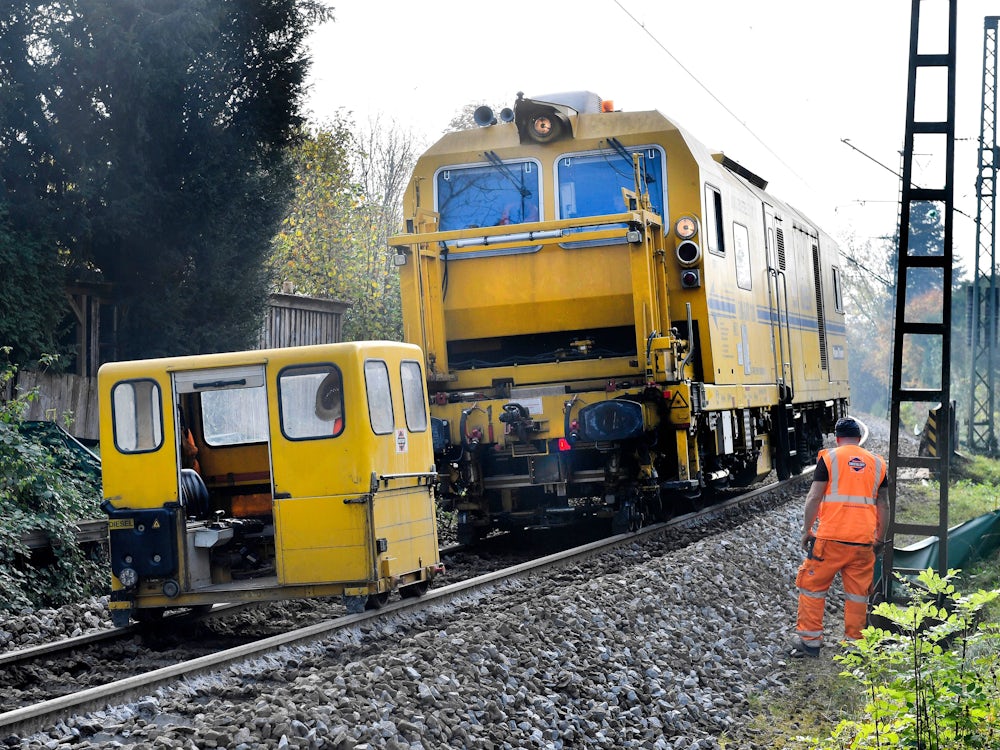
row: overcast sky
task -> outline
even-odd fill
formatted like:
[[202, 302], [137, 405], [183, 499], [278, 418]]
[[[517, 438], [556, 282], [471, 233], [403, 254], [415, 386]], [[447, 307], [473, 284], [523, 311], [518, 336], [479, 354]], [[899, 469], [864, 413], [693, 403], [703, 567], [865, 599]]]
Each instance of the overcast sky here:
[[[313, 122], [321, 123], [343, 108], [361, 125], [374, 116], [397, 123], [428, 144], [437, 139], [452, 117], [467, 103], [511, 106], [519, 90], [530, 96], [573, 90], [591, 90], [627, 111], [658, 109], [711, 148], [720, 150], [771, 182], [768, 188], [840, 238], [850, 231], [862, 238], [894, 233], [900, 180], [876, 161], [898, 172], [904, 129], [911, 0], [841, 0], [833, 4], [798, 0], [703, 0], [697, 3], [668, 0], [506, 0], [500, 4], [469, 0], [333, 0], [336, 20], [318, 29], [312, 37], [313, 70], [308, 105]], [[963, 0], [958, 7], [955, 207], [974, 218], [983, 81], [984, 16], [1000, 14], [999, 1]], [[944, 52], [943, 25], [933, 15], [948, 8], [946, 0], [925, 0], [921, 29], [931, 33], [921, 51]], [[972, 269], [975, 238], [974, 220], [955, 214], [955, 249]], [[935, 172], [927, 157], [916, 155], [914, 177], [917, 182]], [[841, 143], [846, 138], [868, 157]]]

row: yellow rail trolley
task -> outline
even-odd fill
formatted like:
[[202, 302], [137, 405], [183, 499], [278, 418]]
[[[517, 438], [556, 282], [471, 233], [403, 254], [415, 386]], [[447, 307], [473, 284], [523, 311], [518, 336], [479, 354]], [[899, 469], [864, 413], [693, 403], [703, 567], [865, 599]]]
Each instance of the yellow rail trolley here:
[[221, 602], [341, 595], [350, 611], [381, 606], [396, 587], [403, 596], [421, 595], [440, 566], [435, 511], [435, 472], [422, 353], [417, 346], [390, 342], [356, 342], [338, 344], [112, 363], [100, 368], [99, 384], [104, 510], [109, 517], [112, 582], [111, 611], [116, 625], [160, 617], [166, 608], [203, 606]]

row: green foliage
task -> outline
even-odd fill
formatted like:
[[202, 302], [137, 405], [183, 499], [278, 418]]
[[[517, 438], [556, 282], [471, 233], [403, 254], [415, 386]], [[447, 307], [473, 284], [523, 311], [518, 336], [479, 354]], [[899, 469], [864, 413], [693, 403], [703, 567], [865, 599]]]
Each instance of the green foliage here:
[[[893, 235], [875, 241], [850, 238], [844, 243], [844, 290], [848, 340], [848, 360], [852, 406], [857, 411], [888, 416], [890, 408], [889, 391], [895, 323], [898, 229], [893, 227]], [[903, 340], [902, 385], [908, 388], [926, 388], [939, 387], [943, 350], [932, 336], [909, 336]], [[908, 322], [938, 322], [942, 321], [943, 274], [933, 269], [914, 269], [907, 276], [905, 286], [905, 317]], [[908, 251], [911, 256], [935, 255], [943, 252], [944, 222], [940, 204], [928, 201], [918, 201], [911, 207]], [[965, 272], [956, 256], [953, 270], [952, 317], [955, 332], [951, 340], [951, 378], [953, 394], [963, 392], [962, 387], [968, 388], [967, 357], [964, 350], [966, 329], [962, 324], [965, 302], [959, 283]], [[927, 416], [911, 403], [903, 403], [900, 408], [902, 424], [922, 426]], [[871, 346], [872, 341], [881, 342], [881, 346]]]
[[60, 329], [60, 323], [66, 308], [66, 297], [62, 286], [63, 270], [51, 246], [11, 229], [0, 205], [0, 268], [4, 269], [3, 278], [0, 282], [0, 340], [10, 347], [12, 361], [22, 365], [37, 360], [44, 352], [59, 352], [56, 342]]
[[964, 460], [953, 462], [951, 473], [952, 479], [966, 480], [971, 483], [988, 485], [994, 487], [1000, 485], [1000, 461], [983, 456], [971, 456]]
[[[844, 266], [844, 289], [848, 344], [848, 363], [852, 406], [856, 411], [887, 416], [889, 405], [888, 394], [891, 369], [892, 313], [892, 287], [896, 270], [890, 265], [891, 251], [887, 246], [866, 241], [863, 245], [852, 239], [847, 241], [843, 254], [848, 261]], [[871, 341], [885, 342], [885, 346], [870, 346]], [[864, 259], [863, 265], [858, 259]]]
[[915, 581], [899, 577], [911, 601], [907, 607], [885, 602], [875, 608], [874, 615], [884, 620], [890, 628], [867, 627], [862, 638], [836, 659], [846, 668], [844, 674], [863, 684], [868, 700], [862, 718], [841, 721], [825, 740], [810, 739], [811, 747], [826, 750], [837, 748], [918, 748], [922, 750], [942, 750], [960, 748], [995, 748], [1000, 746], [1000, 625], [980, 622], [980, 612], [1000, 596], [1000, 590], [981, 591], [968, 595], [959, 595], [951, 581], [958, 571], [950, 571], [944, 578], [929, 570], [921, 572]]
[[[997, 462], [982, 458], [967, 469], [958, 469], [952, 476], [953, 480], [948, 489], [948, 525], [954, 526], [994, 511], [998, 508], [997, 484], [993, 478]], [[940, 496], [939, 482], [931, 480], [913, 487], [911, 491], [897, 499], [897, 517], [905, 518], [908, 523], [936, 525], [939, 519], [938, 503]], [[905, 544], [918, 539], [907, 536], [897, 537], [896, 544]]]
[[274, 240], [270, 263], [277, 287], [289, 281], [299, 293], [340, 300], [351, 305], [344, 316], [343, 335], [345, 340], [380, 339], [399, 340], [402, 335], [402, 318], [397, 270], [392, 262], [393, 252], [387, 243], [388, 237], [400, 228], [401, 196], [415, 159], [412, 138], [395, 127], [384, 129], [375, 121], [366, 133], [360, 133], [346, 115], [309, 134], [291, 151], [295, 170], [295, 197]]
[[138, 357], [226, 350], [250, 345], [257, 334], [270, 284], [265, 261], [293, 186], [286, 148], [298, 138], [308, 59], [302, 50], [311, 25], [331, 15], [319, 0], [14, 0], [0, 11], [0, 190], [6, 201], [12, 229], [24, 237], [45, 238], [45, 248], [72, 271], [97, 272], [114, 285], [120, 312], [118, 332], [121, 357]]
[[[75, 601], [82, 597], [104, 593], [109, 584], [104, 565], [87, 557], [75, 543], [76, 521], [100, 516], [101, 487], [97, 477], [66, 469], [75, 461], [66, 448], [27, 439], [19, 429], [26, 404], [38, 394], [28, 392], [0, 406], [0, 464], [4, 468], [0, 477], [0, 531], [0, 608], [55, 606]], [[51, 563], [43, 565], [34, 560], [22, 540], [23, 534], [38, 530], [45, 532], [52, 541], [54, 558]], [[0, 372], [0, 387], [10, 381], [16, 370], [8, 364]]]

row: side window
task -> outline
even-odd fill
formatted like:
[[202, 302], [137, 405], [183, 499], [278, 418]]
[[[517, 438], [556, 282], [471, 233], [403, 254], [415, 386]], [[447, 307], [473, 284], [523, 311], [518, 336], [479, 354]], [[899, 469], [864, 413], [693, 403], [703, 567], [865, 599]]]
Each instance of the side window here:
[[284, 368], [278, 375], [279, 402], [282, 433], [291, 440], [300, 440], [333, 437], [341, 434], [344, 428], [342, 378], [340, 370], [331, 364], [318, 364]]
[[153, 380], [144, 380], [118, 382], [112, 389], [112, 403], [115, 446], [120, 453], [140, 453], [156, 451], [163, 444], [163, 437], [160, 386]]
[[421, 432], [427, 430], [427, 417], [424, 398], [424, 382], [420, 364], [415, 361], [403, 361], [400, 366], [403, 400], [407, 427], [412, 432]]
[[394, 432], [394, 419], [388, 371], [386, 363], [381, 360], [366, 360], [365, 369], [366, 389], [370, 421], [373, 431], [377, 434], [388, 434]]
[[836, 312], [843, 312], [842, 284], [840, 271], [838, 267], [834, 266], [832, 269], [833, 273], [833, 286], [835, 305]]
[[722, 199], [720, 190], [706, 184], [705, 189], [705, 228], [708, 250], [713, 253], [724, 254], [725, 249], [723, 225]]
[[750, 290], [752, 286], [749, 239], [749, 233], [746, 226], [734, 222], [733, 226], [734, 240], [734, 255], [737, 286], [742, 289]]

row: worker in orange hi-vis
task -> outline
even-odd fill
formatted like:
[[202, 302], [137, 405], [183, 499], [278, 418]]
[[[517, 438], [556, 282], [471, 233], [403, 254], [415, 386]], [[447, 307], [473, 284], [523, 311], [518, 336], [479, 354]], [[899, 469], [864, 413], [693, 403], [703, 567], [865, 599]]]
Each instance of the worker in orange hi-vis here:
[[851, 417], [844, 417], [835, 424], [836, 448], [821, 451], [805, 504], [801, 543], [807, 556], [798, 570], [796, 581], [799, 596], [797, 622], [791, 657], [818, 657], [823, 639], [823, 619], [827, 592], [835, 576], [840, 572], [845, 596], [844, 626], [846, 639], [859, 639], [866, 623], [868, 602], [873, 586], [876, 550], [881, 549], [888, 523], [887, 466], [885, 459], [860, 447], [862, 432], [860, 424]]

